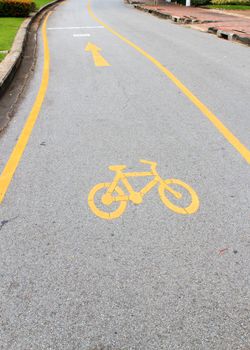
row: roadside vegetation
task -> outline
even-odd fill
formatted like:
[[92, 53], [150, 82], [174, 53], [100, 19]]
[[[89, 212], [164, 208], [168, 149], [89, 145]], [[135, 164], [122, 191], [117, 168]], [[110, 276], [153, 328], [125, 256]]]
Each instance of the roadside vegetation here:
[[18, 30], [25, 18], [29, 16], [30, 12], [32, 12], [39, 9], [46, 4], [52, 1], [52, 0], [0, 0], [0, 62], [3, 60], [7, 53], [11, 48], [13, 41]]
[[[25, 18], [16, 18], [2, 17], [4, 18], [0, 18], [0, 51], [9, 51], [18, 29], [22, 23], [24, 19]], [[6, 53], [0, 53], [0, 60], [1, 60], [5, 57]]]
[[[201, 6], [206, 8], [217, 9], [236, 10], [249, 10], [250, 8], [250, 0], [191, 0], [192, 6]], [[185, 5], [186, 1], [187, 0], [177, 0], [177, 4], [178, 3]]]
[[222, 4], [209, 4], [211, 5], [207, 5], [206, 8], [213, 9], [217, 9], [234, 10], [250, 10], [250, 5], [238, 5], [230, 4], [232, 5]]
[[35, 3], [36, 9], [39, 9], [48, 3], [54, 1], [52, 0], [36, 0]]
[[250, 0], [210, 0], [212, 1], [208, 1], [208, 3], [207, 7], [210, 8], [218, 9], [235, 10], [249, 10], [250, 8]]

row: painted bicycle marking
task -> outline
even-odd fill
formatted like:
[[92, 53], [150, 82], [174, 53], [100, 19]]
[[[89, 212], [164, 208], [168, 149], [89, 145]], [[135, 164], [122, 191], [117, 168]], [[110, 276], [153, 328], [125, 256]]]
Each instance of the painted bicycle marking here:
[[[154, 187], [158, 184], [158, 191], [160, 198], [164, 205], [176, 213], [185, 215], [189, 214], [193, 214], [199, 209], [199, 199], [197, 194], [193, 188], [184, 182], [178, 179], [169, 179], [163, 180], [157, 172], [157, 164], [158, 163], [146, 160], [140, 160], [141, 163], [150, 165], [150, 171], [146, 172], [123, 172], [127, 165], [115, 165], [109, 166], [109, 170], [114, 171], [115, 175], [113, 181], [110, 183], [100, 183], [94, 186], [91, 190], [88, 197], [88, 203], [90, 208], [94, 214], [103, 219], [110, 220], [120, 217], [124, 212], [127, 206], [127, 203], [130, 201], [137, 205], [142, 203], [144, 196]], [[128, 180], [128, 179], [133, 177], [153, 177], [153, 179], [148, 183], [138, 192], [134, 190]], [[189, 204], [184, 206], [178, 206], [175, 202], [183, 198], [183, 190], [189, 196]], [[124, 190], [117, 184], [121, 182], [129, 194], [125, 194]], [[114, 208], [110, 207], [114, 204], [118, 204], [118, 207]], [[173, 202], [172, 198], [167, 198], [171, 194], [175, 200]], [[180, 188], [177, 192], [176, 187]], [[174, 188], [170, 187], [174, 184]]]

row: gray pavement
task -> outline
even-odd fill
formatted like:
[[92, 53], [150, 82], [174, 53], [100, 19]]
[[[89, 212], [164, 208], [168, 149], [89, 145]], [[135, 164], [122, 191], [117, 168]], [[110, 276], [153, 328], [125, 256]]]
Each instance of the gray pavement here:
[[[250, 190], [249, 165], [192, 103], [148, 60], [104, 28], [66, 29], [49, 29], [59, 27], [90, 27], [100, 25], [88, 15], [86, 1], [68, 0], [53, 12], [48, 21], [47, 31], [51, 57], [51, 64], [49, 85], [42, 109], [28, 144], [0, 209], [0, 333], [0, 349], [127, 350], [189, 349], [250, 350], [250, 236], [249, 209]], [[92, 6], [97, 16], [152, 55], [173, 72], [193, 93], [197, 95], [246, 146], [250, 148], [249, 95], [250, 87], [249, 48], [221, 40], [207, 34], [190, 30], [134, 10], [119, 0], [94, 0]], [[129, 171], [147, 171], [149, 166], [140, 164], [139, 159], [148, 159], [158, 163], [158, 172], [164, 178], [177, 178], [189, 184], [199, 195], [200, 209], [193, 215], [180, 215], [165, 207], [161, 201], [156, 188], [146, 195], [141, 205], [128, 204], [126, 210], [120, 218], [109, 221], [97, 217], [88, 207], [88, 193], [97, 183], [113, 181], [113, 174], [107, 167], [112, 164], [126, 164]], [[39, 56], [34, 76], [19, 108], [8, 129], [0, 138], [0, 172], [4, 168], [34, 102], [42, 76], [43, 60], [42, 37], [39, 31]], [[83, 51], [89, 41], [101, 48], [101, 53], [109, 63], [110, 67], [95, 67], [91, 53]], [[146, 179], [130, 180], [135, 188], [143, 187]], [[88, 37], [73, 34], [91, 34]]]

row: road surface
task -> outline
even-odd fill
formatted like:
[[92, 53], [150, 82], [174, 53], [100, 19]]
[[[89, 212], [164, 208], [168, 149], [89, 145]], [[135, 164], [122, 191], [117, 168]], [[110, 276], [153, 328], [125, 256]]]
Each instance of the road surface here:
[[[72, 350], [150, 350], [168, 349], [199, 350], [250, 350], [250, 269], [249, 265], [250, 235], [249, 209], [250, 203], [249, 149], [250, 145], [250, 87], [249, 48], [219, 39], [210, 35], [179, 26], [138, 11], [118, 0], [93, 0], [90, 4], [84, 0], [67, 0], [46, 17], [38, 33], [38, 59], [34, 75], [19, 107], [7, 130], [0, 136], [0, 240], [0, 267], [1, 321], [0, 348], [6, 350], [55, 349]], [[121, 163], [128, 168], [108, 168]], [[155, 163], [140, 163], [141, 158]]]

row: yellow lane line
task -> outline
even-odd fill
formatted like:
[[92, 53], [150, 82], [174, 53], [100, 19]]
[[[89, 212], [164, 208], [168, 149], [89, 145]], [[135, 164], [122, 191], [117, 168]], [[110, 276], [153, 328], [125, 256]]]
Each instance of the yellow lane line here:
[[209, 110], [209, 108], [200, 101], [180, 80], [157, 60], [141, 48], [125, 37], [117, 32], [112, 28], [97, 17], [94, 13], [91, 7], [91, 0], [88, 0], [88, 6], [87, 4], [88, 11], [91, 17], [100, 24], [113, 34], [119, 38], [140, 53], [149, 60], [161, 71], [180, 89], [199, 110], [210, 120], [217, 129], [227, 140], [241, 155], [250, 165], [250, 150], [240, 142], [238, 138], [218, 119], [214, 113]]
[[14, 174], [18, 166], [30, 137], [40, 111], [46, 92], [48, 85], [49, 78], [50, 56], [46, 31], [47, 21], [51, 12], [47, 14], [42, 27], [42, 32], [44, 51], [44, 61], [42, 79], [38, 93], [36, 99], [17, 142], [1, 175], [0, 176], [0, 204], [2, 202], [10, 184]]

